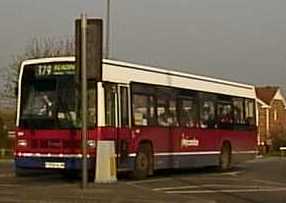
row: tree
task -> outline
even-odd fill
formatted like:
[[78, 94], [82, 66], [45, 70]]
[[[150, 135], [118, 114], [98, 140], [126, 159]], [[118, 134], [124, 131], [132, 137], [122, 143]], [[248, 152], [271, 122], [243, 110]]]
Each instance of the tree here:
[[34, 38], [27, 45], [22, 54], [14, 56], [11, 61], [11, 63], [7, 66], [6, 70], [6, 74], [1, 75], [4, 82], [4, 86], [2, 94], [1, 92], [1, 97], [7, 100], [15, 100], [14, 90], [17, 85], [17, 82], [20, 65], [22, 61], [28, 59], [32, 59], [44, 57], [65, 56], [69, 56], [74, 55], [74, 39], [53, 39], [55, 38], [38, 39]]

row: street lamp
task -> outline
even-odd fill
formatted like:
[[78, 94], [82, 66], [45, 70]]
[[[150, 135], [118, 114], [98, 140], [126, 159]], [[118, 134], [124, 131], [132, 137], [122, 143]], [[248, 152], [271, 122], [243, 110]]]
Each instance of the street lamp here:
[[110, 44], [109, 46], [110, 40], [110, 7], [111, 3], [110, 5], [110, 0], [107, 0], [106, 11], [106, 38], [105, 53], [105, 58], [107, 58], [108, 60], [109, 56], [109, 48]]

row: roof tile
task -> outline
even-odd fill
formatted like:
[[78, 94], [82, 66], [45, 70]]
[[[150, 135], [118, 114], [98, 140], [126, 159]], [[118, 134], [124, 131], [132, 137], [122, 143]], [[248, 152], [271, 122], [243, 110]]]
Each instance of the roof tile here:
[[276, 93], [279, 89], [279, 87], [273, 86], [266, 86], [264, 87], [257, 87], [255, 88], [257, 97], [267, 104], [270, 105], [272, 100]]

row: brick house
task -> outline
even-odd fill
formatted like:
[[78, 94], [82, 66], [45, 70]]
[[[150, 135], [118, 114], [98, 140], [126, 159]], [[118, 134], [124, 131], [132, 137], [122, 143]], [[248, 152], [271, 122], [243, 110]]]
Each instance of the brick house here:
[[279, 87], [273, 87], [267, 86], [265, 87], [256, 87], [257, 104], [258, 116], [258, 145], [271, 147], [273, 138], [278, 135], [284, 132], [286, 133], [286, 101]]

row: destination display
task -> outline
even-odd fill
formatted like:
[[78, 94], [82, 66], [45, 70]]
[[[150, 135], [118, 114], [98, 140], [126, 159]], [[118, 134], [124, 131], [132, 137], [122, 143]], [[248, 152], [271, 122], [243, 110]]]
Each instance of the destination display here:
[[35, 76], [38, 77], [56, 76], [61, 75], [71, 75], [75, 74], [75, 65], [71, 63], [67, 63], [63, 64], [40, 64], [36, 66], [35, 71]]

